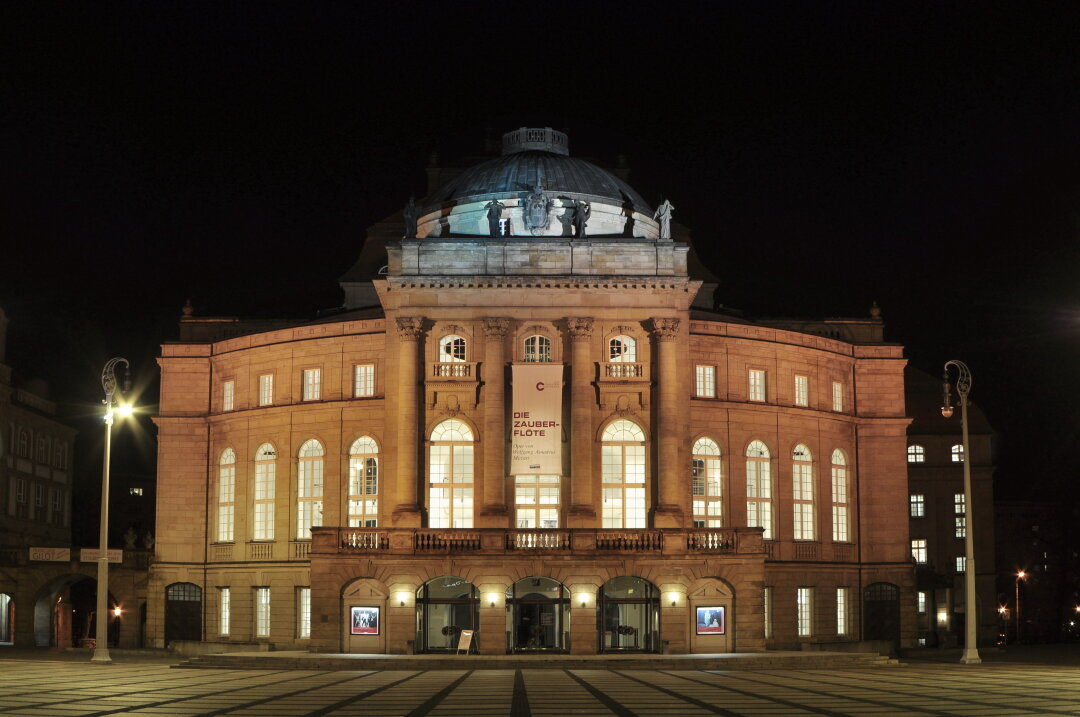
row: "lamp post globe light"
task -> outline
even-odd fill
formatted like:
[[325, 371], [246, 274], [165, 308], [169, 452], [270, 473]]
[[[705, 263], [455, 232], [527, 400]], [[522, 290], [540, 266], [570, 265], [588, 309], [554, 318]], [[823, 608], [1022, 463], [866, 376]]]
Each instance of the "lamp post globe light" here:
[[1015, 580], [1015, 602], [1016, 624], [1016, 645], [1021, 644], [1021, 615], [1020, 592], [1020, 581], [1027, 578], [1027, 573], [1022, 569], [1016, 573]]
[[977, 619], [974, 543], [974, 507], [972, 497], [968, 421], [967, 409], [968, 405], [968, 397], [972, 383], [971, 373], [967, 365], [957, 359], [945, 362], [944, 369], [943, 386], [944, 398], [941, 412], [944, 418], [951, 418], [953, 411], [950, 392], [951, 388], [949, 376], [950, 366], [957, 370], [956, 389], [960, 399], [962, 436], [965, 515], [965, 644], [961, 660], [961, 664], [980, 664], [981, 660], [977, 647]]
[[128, 375], [129, 362], [123, 357], [114, 357], [105, 364], [102, 374], [102, 385], [105, 395], [103, 402], [105, 406], [105, 436], [103, 460], [102, 490], [99, 535], [96, 620], [96, 640], [91, 662], [99, 664], [112, 664], [107, 645], [109, 617], [108, 603], [108, 511], [111, 445], [111, 433], [114, 416], [114, 409], [123, 416], [131, 415], [130, 405], [115, 406], [115, 399], [117, 392], [116, 368], [123, 364], [125, 376], [123, 390], [128, 390], [130, 386]]

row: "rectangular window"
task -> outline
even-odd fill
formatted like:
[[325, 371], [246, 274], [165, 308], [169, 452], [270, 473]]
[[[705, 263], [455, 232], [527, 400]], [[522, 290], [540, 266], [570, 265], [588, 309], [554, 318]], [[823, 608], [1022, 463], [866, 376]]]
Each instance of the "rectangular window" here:
[[909, 496], [910, 514], [911, 517], [925, 517], [925, 498], [924, 494], [912, 494]]
[[219, 590], [219, 634], [223, 636], [228, 636], [230, 632], [231, 604], [231, 595], [229, 587], [221, 587]]
[[836, 604], [837, 636], [846, 636], [848, 633], [848, 587], [836, 587]]
[[695, 368], [695, 395], [698, 397], [705, 397], [712, 398], [716, 396], [715, 366], [697, 365]]
[[954, 534], [956, 538], [966, 538], [966, 516], [955, 516], [954, 521], [955, 521]]
[[701, 455], [692, 457], [692, 494], [693, 528], [723, 527], [723, 503], [721, 473], [721, 461], [719, 455]]
[[797, 460], [793, 464], [793, 510], [794, 540], [815, 540], [813, 483], [812, 472], [812, 465], [809, 461]]
[[750, 369], [748, 373], [748, 400], [762, 402], [766, 400], [766, 371], [757, 369]]
[[310, 529], [314, 526], [323, 525], [323, 462], [321, 457], [302, 457], [299, 462], [298, 471], [297, 516], [297, 528], [296, 539], [307, 540], [311, 539]]
[[[348, 525], [352, 527], [372, 528], [378, 526], [378, 455], [363, 453], [350, 454], [349, 466]], [[375, 444], [371, 442], [360, 449], [367, 451], [376, 450]]]
[[28, 501], [26, 480], [22, 478], [16, 479], [15, 502], [16, 517], [21, 518], [26, 518], [28, 514]]
[[218, 542], [230, 542], [234, 540], [234, 507], [235, 485], [235, 465], [221, 465], [219, 471], [218, 500], [218, 525], [217, 538]]
[[257, 587], [254, 589], [255, 597], [255, 636], [265, 638], [270, 636], [270, 616], [271, 612], [270, 593], [270, 587]]
[[917, 612], [920, 614], [925, 614], [927, 611], [927, 593], [924, 591], [917, 591]]
[[264, 374], [259, 376], [259, 405], [262, 406], [272, 405], [273, 401], [273, 382], [274, 378], [273, 374]]
[[35, 520], [44, 521], [46, 516], [46, 485], [37, 482], [34, 487], [34, 516]]
[[222, 411], [230, 411], [234, 410], [235, 402], [235, 380], [227, 380], [222, 383]]
[[808, 377], [801, 375], [795, 375], [794, 380], [794, 404], [797, 406], [808, 406]]
[[840, 453], [835, 452], [831, 468], [832, 488], [832, 511], [833, 541], [838, 542], [848, 542], [850, 538], [848, 514], [848, 479], [846, 463], [839, 463]]
[[363, 364], [354, 366], [354, 397], [369, 397], [375, 395], [375, 368], [374, 364]]
[[966, 572], [966, 556], [958, 556], [955, 561], [956, 573], [962, 573]]
[[966, 501], [964, 493], [956, 493], [954, 496], [954, 534], [956, 538], [966, 538]]
[[773, 616], [772, 612], [773, 596], [773, 587], [767, 585], [764, 589], [763, 601], [765, 630], [765, 636], [767, 640], [773, 637]]
[[602, 489], [602, 528], [629, 528], [638, 529], [646, 527], [645, 478], [645, 447], [641, 445], [602, 445], [602, 482], [605, 484]]
[[61, 525], [63, 522], [62, 490], [58, 488], [51, 488], [51, 520], [54, 525]]
[[274, 540], [276, 474], [276, 465], [273, 458], [268, 459], [260, 454], [255, 463], [254, 523], [253, 540]]
[[812, 633], [812, 588], [806, 587], [801, 587], [797, 589], [797, 634], [801, 637], [809, 637]]
[[515, 479], [515, 518], [517, 528], [525, 530], [540, 529], [554, 529], [559, 527], [560, 488], [560, 475], [517, 475]]
[[772, 524], [771, 467], [770, 458], [754, 457], [748, 457], [746, 462], [747, 482], [746, 494], [747, 498], [747, 527], [763, 527], [763, 539], [769, 540], [773, 539]]
[[311, 587], [298, 587], [297, 604], [297, 636], [301, 639], [308, 639], [311, 635]]
[[430, 451], [429, 484], [429, 528], [473, 528], [473, 502], [474, 450], [472, 445], [432, 444]]
[[911, 554], [917, 564], [927, 564], [927, 539], [911, 539]]
[[843, 412], [844, 408], [844, 398], [843, 383], [835, 381], [832, 384], [832, 410], [836, 412]]
[[308, 401], [311, 400], [319, 400], [321, 395], [321, 369], [313, 368], [313, 369], [303, 369], [302, 400]]

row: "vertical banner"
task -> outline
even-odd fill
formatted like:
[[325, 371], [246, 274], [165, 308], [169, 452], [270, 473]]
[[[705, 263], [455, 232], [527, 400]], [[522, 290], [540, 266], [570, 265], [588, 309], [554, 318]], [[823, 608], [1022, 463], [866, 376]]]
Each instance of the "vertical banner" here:
[[511, 475], [541, 474], [562, 475], [561, 449], [562, 443], [562, 380], [564, 368], [562, 364], [540, 363], [514, 364], [512, 370], [513, 398], [511, 432]]

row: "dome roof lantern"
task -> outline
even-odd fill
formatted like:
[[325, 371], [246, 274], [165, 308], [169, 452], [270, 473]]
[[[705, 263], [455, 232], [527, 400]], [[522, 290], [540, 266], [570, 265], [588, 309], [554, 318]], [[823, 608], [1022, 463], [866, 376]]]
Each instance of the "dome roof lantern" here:
[[502, 135], [502, 156], [532, 150], [537, 150], [567, 156], [569, 155], [567, 134], [549, 128], [534, 128], [522, 127]]

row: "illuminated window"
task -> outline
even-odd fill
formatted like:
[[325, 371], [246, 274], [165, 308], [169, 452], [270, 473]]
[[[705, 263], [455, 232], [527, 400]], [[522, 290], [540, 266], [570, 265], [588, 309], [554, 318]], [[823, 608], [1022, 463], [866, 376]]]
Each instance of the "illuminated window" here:
[[253, 534], [253, 540], [273, 540], [275, 536], [274, 526], [275, 522], [276, 466], [276, 451], [272, 445], [265, 443], [258, 448], [255, 457], [254, 527]]
[[721, 463], [721, 452], [716, 442], [708, 438], [701, 438], [696, 441], [692, 450], [692, 487], [693, 527], [723, 527], [723, 515]]
[[909, 497], [909, 501], [910, 517], [925, 517], [925, 498], [924, 494], [911, 494]]
[[962, 573], [966, 572], [966, 556], [958, 556], [955, 560], [955, 567], [957, 573]]
[[369, 397], [375, 395], [375, 368], [374, 364], [362, 364], [354, 366], [354, 397]]
[[144, 489], [141, 487], [130, 487], [129, 490], [129, 495], [140, 496], [144, 496]]
[[515, 518], [518, 529], [553, 529], [559, 527], [560, 498], [560, 475], [517, 475], [515, 479]]
[[917, 591], [917, 612], [920, 614], [925, 614], [927, 611], [927, 593], [924, 591]]
[[836, 587], [836, 610], [837, 632], [837, 636], [844, 636], [848, 634], [848, 587]]
[[311, 400], [319, 400], [321, 395], [321, 368], [303, 369], [302, 400], [308, 401]]
[[645, 447], [645, 435], [638, 425], [628, 420], [616, 420], [607, 426], [602, 437], [602, 528], [646, 528]]
[[842, 451], [835, 449], [832, 454], [831, 459], [832, 522], [833, 526], [833, 541], [840, 542], [848, 542], [850, 538], [848, 510], [848, 470], [846, 464], [846, 457]]
[[467, 346], [465, 338], [457, 335], [449, 335], [441, 338], [439, 342], [439, 362], [448, 363], [461, 363], [466, 361], [466, 350]]
[[471, 429], [463, 422], [451, 419], [441, 422], [432, 431], [431, 436], [428, 490], [429, 528], [473, 528], [473, 515], [474, 439]]
[[806, 587], [801, 587], [797, 589], [797, 636], [804, 637], [812, 635], [812, 605], [813, 593], [812, 588]]
[[794, 540], [815, 540], [813, 467], [811, 452], [807, 446], [800, 444], [794, 448], [792, 456], [793, 466], [793, 508]]
[[299, 587], [297, 590], [297, 635], [299, 639], [308, 639], [311, 635], [311, 587]]
[[222, 453], [219, 461], [218, 494], [218, 501], [217, 542], [230, 542], [234, 540], [234, 513], [236, 456], [232, 448], [227, 448]]
[[255, 599], [255, 636], [263, 638], [270, 636], [270, 620], [271, 612], [270, 591], [270, 587], [254, 587]]
[[808, 377], [801, 375], [795, 375], [794, 380], [794, 404], [797, 406], [808, 406]]
[[378, 444], [369, 436], [362, 436], [353, 442], [349, 451], [349, 474], [348, 523], [349, 527], [378, 527], [378, 503], [379, 485]]
[[297, 523], [296, 539], [307, 540], [311, 538], [310, 528], [323, 524], [323, 462], [324, 450], [322, 444], [313, 439], [305, 442], [300, 448], [298, 460]]
[[757, 369], [750, 369], [748, 372], [748, 400], [753, 401], [766, 401], [766, 371]]
[[525, 339], [524, 346], [524, 360], [527, 362], [551, 362], [551, 341], [548, 337], [540, 335], [534, 335]]
[[835, 381], [832, 384], [832, 410], [836, 412], [842, 412], [844, 409], [844, 396], [843, 383]]
[[229, 587], [221, 587], [219, 590], [219, 634], [227, 637], [230, 633], [231, 611], [231, 592]]
[[951, 447], [951, 458], [952, 462], [964, 462], [964, 448], [962, 444], [956, 444]]
[[954, 495], [954, 533], [956, 538], [966, 538], [966, 502], [964, 493], [958, 493]]
[[907, 447], [907, 459], [908, 463], [925, 463], [925, 449], [922, 445], [914, 444]]
[[916, 563], [921, 564], [927, 564], [927, 540], [920, 538], [911, 540], [911, 554]]
[[622, 335], [609, 339], [608, 361], [614, 363], [633, 363], [637, 361], [636, 352], [636, 341], [632, 337]]
[[265, 406], [273, 404], [273, 374], [265, 374], [259, 376], [259, 406]]
[[772, 539], [772, 488], [770, 451], [762, 441], [754, 441], [749, 444], [746, 453], [747, 506], [747, 527], [763, 527], [763, 539]]
[[234, 410], [235, 404], [235, 380], [227, 380], [222, 383], [222, 411], [230, 411]]
[[715, 366], [697, 365], [695, 368], [695, 395], [699, 397], [707, 397], [711, 398], [716, 396]]

